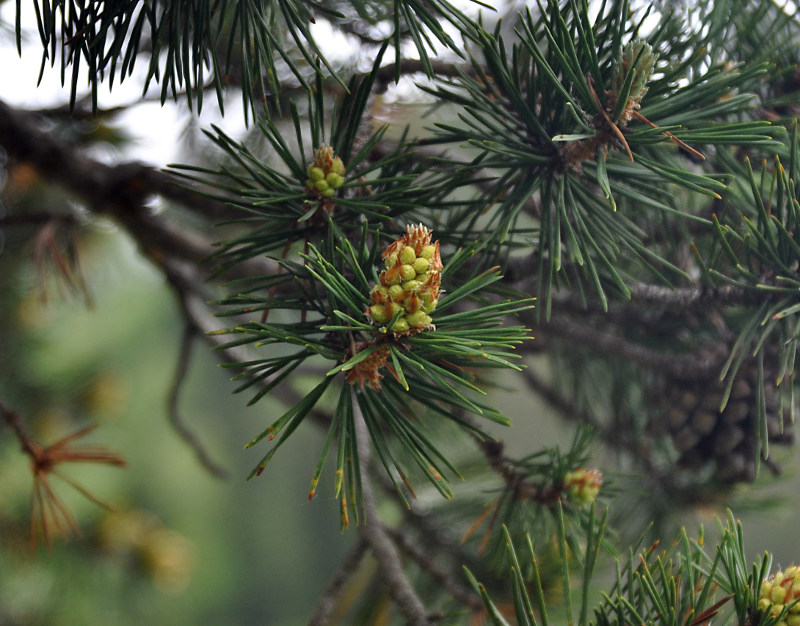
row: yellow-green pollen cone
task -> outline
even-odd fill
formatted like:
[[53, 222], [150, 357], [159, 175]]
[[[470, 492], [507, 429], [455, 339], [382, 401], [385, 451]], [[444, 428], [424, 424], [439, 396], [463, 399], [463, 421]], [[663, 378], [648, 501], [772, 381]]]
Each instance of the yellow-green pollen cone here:
[[[777, 617], [784, 609], [788, 605], [800, 598], [800, 566], [791, 566], [778, 572], [768, 579], [762, 582], [759, 595], [758, 607], [763, 613], [768, 613], [773, 617]], [[800, 626], [800, 602], [791, 607], [786, 615], [780, 621], [776, 622], [776, 626]]]
[[324, 198], [330, 198], [341, 187], [345, 180], [344, 175], [346, 171], [342, 160], [334, 154], [333, 149], [328, 145], [324, 144], [314, 151], [314, 162], [308, 165], [307, 172], [306, 188], [315, 195]]
[[376, 323], [383, 325], [395, 320], [391, 330], [396, 336], [414, 333], [434, 328], [430, 314], [434, 311], [439, 298], [442, 264], [439, 249], [439, 242], [432, 242], [432, 231], [421, 224], [407, 226], [407, 233], [388, 246], [382, 254], [385, 268], [380, 275], [380, 283], [374, 286], [370, 293], [371, 304], [364, 313]]
[[567, 472], [564, 479], [564, 488], [571, 499], [572, 499], [581, 506], [593, 503], [598, 495], [603, 483], [602, 473], [596, 469], [580, 468]]

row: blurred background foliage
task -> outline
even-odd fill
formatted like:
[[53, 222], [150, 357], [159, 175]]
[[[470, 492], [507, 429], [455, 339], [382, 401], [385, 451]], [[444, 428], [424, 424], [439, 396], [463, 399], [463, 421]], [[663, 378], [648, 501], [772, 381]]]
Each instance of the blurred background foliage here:
[[[94, 505], [55, 478], [52, 485], [75, 516], [84, 536], [71, 543], [56, 542], [49, 550], [41, 541], [31, 554], [29, 516], [31, 478], [16, 440], [3, 433], [0, 455], [0, 623], [21, 625], [257, 623], [296, 624], [311, 613], [306, 594], [321, 591], [350, 540], [328, 522], [337, 503], [323, 494], [313, 506], [307, 504], [308, 465], [313, 463], [322, 436], [311, 429], [304, 431], [290, 453], [275, 460], [276, 472], [269, 480], [245, 483], [244, 478], [254, 460], [240, 448], [264, 413], [276, 410], [274, 404], [244, 411], [244, 398], [231, 396], [227, 377], [206, 350], [197, 350], [181, 400], [180, 411], [230, 476], [221, 482], [201, 467], [167, 422], [166, 400], [175, 365], [181, 328], [173, 299], [159, 275], [139, 259], [131, 243], [108, 224], [81, 237], [81, 264], [92, 294], [91, 308], [76, 294], [59, 294], [51, 273], [42, 284], [22, 262], [31, 242], [7, 235], [0, 263], [1, 317], [0, 393], [29, 418], [33, 433], [45, 444], [90, 422], [101, 426], [91, 437], [124, 456], [129, 465], [123, 469], [76, 466], [64, 471], [117, 510], [112, 513]], [[48, 301], [43, 303], [41, 288], [47, 289]]]

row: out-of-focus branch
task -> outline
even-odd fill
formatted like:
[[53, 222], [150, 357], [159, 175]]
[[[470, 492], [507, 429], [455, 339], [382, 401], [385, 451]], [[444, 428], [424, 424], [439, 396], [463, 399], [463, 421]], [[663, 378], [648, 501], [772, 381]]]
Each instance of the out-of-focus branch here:
[[26, 454], [33, 457], [38, 453], [39, 445], [24, 427], [18, 414], [14, 411], [0, 398], [0, 413], [2, 413], [4, 421], [14, 433], [20, 444], [23, 451]]
[[59, 222], [70, 225], [77, 225], [78, 221], [77, 217], [71, 213], [40, 211], [35, 212], [28, 212], [20, 214], [4, 215], [0, 216], [0, 225], [7, 226], [19, 226], [40, 225], [52, 222]]
[[188, 322], [181, 339], [178, 359], [173, 380], [168, 394], [167, 403], [169, 420], [175, 430], [181, 438], [192, 450], [200, 463], [211, 475], [221, 479], [227, 476], [227, 471], [213, 460], [194, 432], [185, 423], [179, 411], [179, 398], [180, 390], [188, 372], [188, 368], [191, 357], [193, 344], [196, 337], [196, 329]]
[[[360, 535], [369, 546], [381, 572], [381, 577], [398, 609], [404, 616], [408, 624], [424, 626], [432, 623], [428, 612], [407, 577], [397, 549], [382, 524], [378, 515], [376, 499], [369, 480], [366, 476], [362, 483], [362, 494], [366, 518], [365, 522], [359, 529]], [[358, 407], [358, 402], [353, 401], [356, 434], [361, 466], [366, 467], [369, 461], [368, 457], [370, 443], [366, 425]]]
[[577, 323], [565, 315], [555, 316], [548, 322], [537, 326], [533, 313], [524, 312], [519, 315], [526, 324], [532, 324], [535, 332], [545, 335], [553, 335], [564, 341], [590, 349], [599, 353], [610, 355], [639, 364], [654, 371], [659, 371], [678, 378], [709, 376], [721, 365], [718, 361], [703, 353], [681, 354], [669, 354], [634, 343], [618, 335], [598, 329], [587, 323]]
[[[228, 338], [215, 332], [223, 328], [219, 319], [213, 316], [206, 303], [209, 299], [207, 288], [198, 278], [190, 263], [174, 259], [167, 259], [162, 267], [171, 285], [177, 294], [183, 317], [186, 323], [191, 326], [199, 337], [203, 338], [221, 363], [231, 364], [245, 362], [255, 358], [253, 352], [245, 345], [227, 346]], [[273, 389], [270, 393], [272, 397], [289, 405], [295, 405], [304, 397], [289, 384], [282, 384]], [[330, 425], [330, 414], [316, 407], [308, 414], [312, 419], [325, 426]], [[261, 384], [267, 384], [270, 379], [266, 379]]]
[[[438, 60], [430, 60], [435, 75], [439, 77], [459, 77], [458, 64], [446, 61]], [[379, 86], [378, 92], [385, 90], [388, 85], [394, 82], [397, 70], [397, 63], [390, 63], [380, 68], [377, 75], [377, 82]], [[400, 63], [399, 70], [401, 76], [406, 76], [417, 73], [424, 73], [425, 69], [421, 61], [417, 59], [402, 58]], [[471, 66], [464, 65], [460, 68], [467, 74], [472, 70]]]
[[562, 492], [558, 491], [549, 486], [537, 484], [527, 479], [524, 473], [517, 471], [514, 461], [505, 455], [503, 442], [492, 440], [481, 440], [479, 444], [490, 466], [506, 483], [515, 495], [515, 499], [522, 500], [534, 501], [547, 506], [555, 505]]
[[[201, 214], [231, 215], [223, 203], [199, 195], [178, 186], [170, 176], [141, 163], [131, 162], [111, 166], [88, 157], [83, 150], [62, 140], [54, 133], [43, 130], [37, 116], [29, 112], [15, 109], [0, 101], [0, 143], [11, 157], [29, 163], [46, 175], [47, 179], [73, 194], [93, 212], [112, 217], [134, 238], [148, 257], [158, 265], [167, 256], [177, 257], [205, 268], [218, 249], [203, 236], [152, 213], [146, 204], [154, 194], [181, 204]], [[274, 269], [271, 263], [262, 259], [252, 259], [237, 265], [235, 277], [262, 275]]]
[[767, 294], [747, 289], [734, 285], [723, 285], [713, 288], [701, 286], [673, 288], [657, 285], [638, 283], [629, 286], [632, 303], [645, 303], [671, 309], [696, 309], [713, 305], [727, 306], [763, 303]]
[[[628, 308], [639, 306], [662, 310], [696, 311], [712, 306], [749, 305], [763, 303], [768, 293], [729, 284], [712, 287], [701, 285], [674, 287], [644, 283], [634, 283], [627, 285], [630, 292], [630, 302], [623, 301]], [[535, 251], [523, 256], [513, 256], [508, 259], [503, 270], [504, 282], [519, 287], [528, 292], [536, 291], [530, 278], [537, 273], [539, 261], [539, 251]], [[555, 299], [552, 306], [555, 311], [557, 306], [578, 309], [579, 305], [571, 300]], [[588, 303], [589, 310], [599, 309], [599, 303]], [[586, 304], [581, 304], [580, 308], [587, 308]]]
[[336, 602], [341, 592], [350, 578], [361, 562], [366, 552], [367, 545], [363, 539], [359, 539], [353, 546], [341, 563], [339, 568], [319, 599], [314, 612], [309, 622], [309, 626], [327, 626], [329, 623], [336, 607]]
[[452, 575], [435, 564], [430, 554], [422, 548], [410, 537], [406, 533], [394, 528], [386, 528], [386, 532], [391, 536], [398, 548], [406, 554], [441, 587], [449, 592], [456, 601], [475, 611], [483, 611], [485, 606], [482, 600], [473, 592], [468, 590], [456, 581]]

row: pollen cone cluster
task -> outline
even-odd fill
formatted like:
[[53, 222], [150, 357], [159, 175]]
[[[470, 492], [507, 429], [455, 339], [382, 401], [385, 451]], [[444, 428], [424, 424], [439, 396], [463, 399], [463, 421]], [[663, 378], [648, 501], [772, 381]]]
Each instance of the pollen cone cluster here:
[[433, 327], [430, 315], [438, 304], [442, 265], [438, 242], [432, 242], [432, 231], [421, 224], [407, 226], [407, 233], [388, 246], [382, 256], [385, 268], [380, 275], [380, 283], [370, 291], [371, 304], [365, 312], [375, 323], [383, 325], [395, 320], [391, 330], [396, 337], [423, 331]]
[[594, 502], [601, 489], [603, 482], [602, 473], [596, 469], [579, 468], [566, 473], [564, 481], [564, 487], [570, 497], [580, 506], [590, 504]]
[[[800, 566], [790, 566], [784, 571], [778, 572], [770, 578], [762, 582], [759, 595], [758, 608], [765, 613], [769, 612], [772, 617], [777, 617], [784, 609], [788, 605], [800, 598]], [[789, 608], [788, 613], [780, 621], [776, 622], [776, 626], [800, 626], [800, 602]]]
[[[677, 467], [692, 472], [708, 469], [717, 482], [728, 484], [755, 480], [756, 433], [758, 426], [757, 405], [758, 381], [756, 363], [744, 362], [733, 383], [730, 395], [724, 409], [720, 410], [728, 381], [720, 381], [715, 375], [708, 379], [664, 379], [657, 384], [653, 391], [652, 397], [658, 407], [647, 429], [652, 434], [667, 434], [678, 454]], [[779, 407], [778, 389], [771, 381], [777, 377], [774, 372], [765, 371], [764, 399], [766, 407], [767, 435], [770, 443], [791, 444], [794, 439], [788, 407]]]
[[309, 191], [323, 198], [330, 198], [341, 187], [344, 182], [345, 167], [341, 159], [334, 155], [333, 149], [328, 145], [323, 145], [314, 150], [314, 162], [310, 164], [307, 169], [308, 178], [306, 184]]

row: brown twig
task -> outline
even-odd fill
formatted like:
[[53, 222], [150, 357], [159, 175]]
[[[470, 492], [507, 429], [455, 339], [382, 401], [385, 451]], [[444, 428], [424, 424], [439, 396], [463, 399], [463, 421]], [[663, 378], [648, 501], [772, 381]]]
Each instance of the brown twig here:
[[586, 77], [589, 89], [597, 109], [603, 118], [608, 129], [622, 144], [631, 162], [635, 161], [630, 148], [621, 130], [610, 118], [595, 91], [594, 86], [594, 81], [588, 74]]
[[[376, 499], [369, 478], [365, 476], [362, 485], [362, 495], [366, 517], [365, 523], [359, 527], [359, 534], [368, 545], [378, 564], [382, 580], [399, 611], [403, 614], [408, 624], [424, 626], [432, 623], [430, 615], [406, 575], [397, 548], [383, 526], [378, 515]], [[371, 444], [367, 427], [355, 397], [353, 401], [356, 436], [360, 458], [359, 462], [364, 467], [368, 466]], [[356, 393], [354, 388], [351, 393]]]
[[[668, 131], [662, 131], [662, 134], [667, 137], [682, 149], [700, 160], [705, 160], [705, 156], [697, 150], [693, 148], [678, 138]], [[659, 130], [659, 127], [639, 112], [635, 110], [631, 110], [631, 114], [641, 121], [649, 125], [651, 128]], [[716, 196], [719, 200], [719, 195]]]
[[196, 332], [191, 324], [187, 324], [182, 335], [178, 357], [173, 380], [168, 393], [167, 406], [169, 421], [179, 436], [191, 449], [202, 466], [213, 476], [219, 479], [227, 478], [227, 471], [214, 461], [197, 436], [185, 423], [179, 411], [179, 400], [180, 390], [187, 375], [192, 353], [192, 349]]

